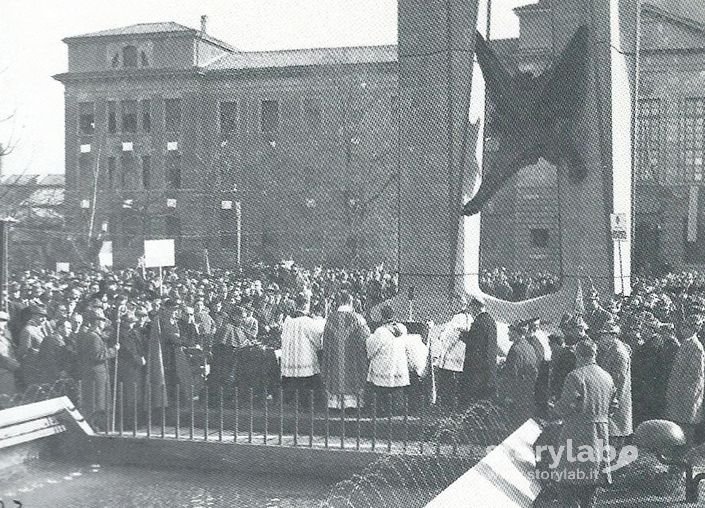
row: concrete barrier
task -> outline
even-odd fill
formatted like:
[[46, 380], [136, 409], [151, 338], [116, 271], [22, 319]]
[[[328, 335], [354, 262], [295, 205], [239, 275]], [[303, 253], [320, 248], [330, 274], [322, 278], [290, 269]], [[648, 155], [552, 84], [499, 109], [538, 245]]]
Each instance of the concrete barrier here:
[[533, 447], [541, 433], [541, 427], [532, 419], [525, 423], [477, 464], [459, 478], [428, 504], [427, 508], [465, 507], [500, 508], [531, 507], [541, 489], [539, 481], [531, 475], [536, 471], [536, 461]]

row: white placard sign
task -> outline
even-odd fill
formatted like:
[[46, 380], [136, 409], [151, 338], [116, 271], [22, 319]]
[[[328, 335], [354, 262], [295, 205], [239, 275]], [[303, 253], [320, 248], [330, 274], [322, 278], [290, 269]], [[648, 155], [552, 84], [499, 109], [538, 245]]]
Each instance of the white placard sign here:
[[173, 266], [175, 265], [175, 260], [174, 239], [163, 239], [159, 240], [144, 240], [145, 264], [144, 262], [146, 268], [151, 268]]
[[70, 270], [70, 263], [66, 262], [56, 262], [56, 272], [63, 272], [68, 273]]
[[103, 241], [100, 251], [98, 255], [99, 261], [99, 265], [102, 267], [112, 268], [113, 264], [113, 256], [112, 241]]

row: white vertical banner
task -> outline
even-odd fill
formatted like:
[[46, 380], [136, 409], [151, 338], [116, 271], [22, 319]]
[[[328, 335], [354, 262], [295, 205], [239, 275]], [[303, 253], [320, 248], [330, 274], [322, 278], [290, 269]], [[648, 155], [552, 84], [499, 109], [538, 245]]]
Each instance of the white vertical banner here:
[[698, 219], [698, 210], [699, 190], [699, 186], [690, 186], [689, 191], [688, 220], [687, 218], [687, 241], [693, 243], [697, 241]]

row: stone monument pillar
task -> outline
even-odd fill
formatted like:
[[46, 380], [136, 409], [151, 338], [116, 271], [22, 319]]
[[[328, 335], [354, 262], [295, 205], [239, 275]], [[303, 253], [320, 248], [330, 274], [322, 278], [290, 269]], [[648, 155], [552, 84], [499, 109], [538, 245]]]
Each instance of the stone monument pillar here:
[[[463, 188], [477, 189], [480, 183], [482, 127], [467, 129], [471, 84], [473, 98], [484, 97], [484, 83], [473, 74], [474, 33], [481, 2], [463, 0], [399, 0], [398, 9], [400, 128], [399, 151], [399, 249], [400, 295], [392, 302], [400, 318], [407, 318], [407, 288], [414, 287], [413, 318], [444, 321], [454, 309], [453, 297], [461, 289], [477, 294], [480, 252], [479, 213], [468, 218], [461, 217]], [[559, 315], [573, 307], [579, 278], [589, 285], [589, 277], [603, 296], [629, 289], [630, 235], [619, 245], [611, 240], [610, 213], [622, 213], [631, 218], [632, 63], [634, 51], [636, 0], [552, 0], [554, 55], [559, 55], [581, 25], [589, 28], [586, 91], [570, 136], [585, 167], [587, 176], [577, 181], [569, 179], [569, 162], [558, 164], [563, 286], [558, 294], [515, 304], [487, 297], [488, 308], [497, 320], [506, 322], [537, 315], [554, 323]], [[468, 132], [476, 134], [480, 144], [476, 144]]]

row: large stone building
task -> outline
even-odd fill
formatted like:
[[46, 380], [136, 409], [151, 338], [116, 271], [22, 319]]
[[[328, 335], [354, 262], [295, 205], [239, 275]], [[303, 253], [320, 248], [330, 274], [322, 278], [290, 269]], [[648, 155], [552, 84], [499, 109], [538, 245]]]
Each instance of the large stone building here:
[[[68, 38], [69, 71], [56, 77], [66, 85], [66, 211], [75, 234], [87, 236], [106, 229], [119, 265], [135, 264], [144, 238], [177, 238], [177, 257], [185, 263], [198, 264], [207, 248], [212, 264], [232, 264], [240, 253], [244, 261], [290, 257], [305, 263], [334, 262], [386, 263], [395, 266], [397, 241], [397, 54], [395, 46], [336, 48], [244, 53], [200, 31], [169, 22], [136, 25]], [[700, 196], [705, 148], [705, 7], [694, 2], [657, 0], [642, 3], [637, 157], [634, 190], [636, 266], [667, 264], [677, 267], [705, 263], [705, 196]], [[561, 272], [557, 170], [541, 159], [536, 167], [524, 169], [494, 197], [482, 214], [482, 267]], [[506, 66], [514, 71], [540, 73], [554, 61], [550, 0], [515, 9], [520, 19], [520, 37], [491, 43]], [[489, 102], [485, 138], [485, 163], [490, 169], [503, 145], [493, 134], [492, 106]]]
[[133, 265], [141, 254], [143, 238], [176, 238], [177, 258], [184, 264], [199, 264], [206, 248], [212, 265], [236, 262], [240, 244], [242, 261], [286, 257], [307, 263], [394, 262], [396, 245], [395, 197], [396, 151], [396, 48], [392, 46], [314, 49], [268, 52], [242, 52], [206, 34], [205, 19], [201, 31], [173, 23], [141, 24], [68, 38], [69, 71], [55, 77], [65, 84], [66, 143], [66, 201], [75, 232], [89, 237], [104, 229], [112, 243], [116, 265]]

